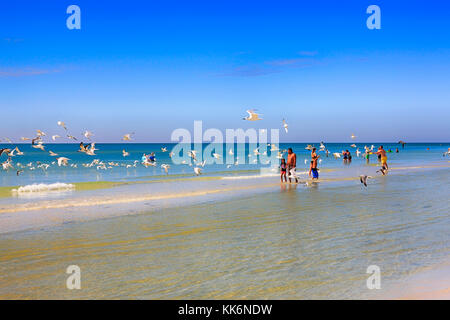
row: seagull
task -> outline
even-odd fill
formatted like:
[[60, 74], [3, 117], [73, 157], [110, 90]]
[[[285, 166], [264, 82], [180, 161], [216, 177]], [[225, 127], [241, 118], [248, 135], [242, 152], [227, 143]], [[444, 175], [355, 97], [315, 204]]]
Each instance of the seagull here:
[[18, 147], [16, 146], [15, 150], [18, 156], [23, 155], [24, 155], [24, 153], [20, 151]]
[[61, 138], [60, 137], [59, 135], [53, 135], [52, 138], [53, 141], [56, 141], [57, 138]]
[[370, 176], [364, 175], [360, 175], [360, 181], [363, 185], [364, 184], [365, 187], [367, 187], [367, 179], [369, 178], [373, 178]]
[[199, 166], [204, 167], [206, 163], [206, 160], [203, 160], [202, 162], [198, 164]]
[[12, 143], [12, 140], [7, 137], [4, 138], [5, 140], [6, 141], [9, 143]]
[[40, 130], [36, 130], [38, 138], [39, 137], [46, 136], [46, 134]]
[[41, 151], [45, 151], [45, 149], [42, 143], [42, 141], [38, 141], [40, 142], [37, 144], [32, 145], [33, 148], [43, 150]]
[[312, 150], [313, 148], [313, 146], [309, 144], [308, 145], [308, 146], [304, 148], [307, 150]]
[[14, 152], [16, 151], [15, 147], [13, 150], [8, 153], [8, 157], [14, 157], [15, 156]]
[[17, 177], [18, 176], [25, 171], [21, 170], [18, 170], [16, 173]]
[[337, 152], [335, 153], [333, 153], [334, 158], [336, 158], [336, 159], [341, 157], [341, 154]]
[[376, 171], [376, 172], [380, 172], [382, 175], [386, 175], [387, 171], [387, 169], [383, 166], [381, 169]]
[[190, 150], [192, 151], [189, 151], [188, 155], [195, 161], [197, 161], [196, 156], [196, 151], [194, 150]]
[[170, 167], [170, 165], [168, 164], [162, 164], [161, 167], [166, 173], [167, 174], [168, 174], [168, 170]]
[[232, 149], [229, 150], [229, 155], [234, 155], [234, 153]]
[[57, 125], [63, 127], [66, 131], [67, 129], [65, 123], [61, 121], [59, 121], [58, 120]]
[[163, 152], [167, 152], [167, 148], [166, 147], [162, 147], [161, 150]]
[[243, 118], [243, 120], [252, 121], [262, 120], [263, 119], [259, 118], [259, 114], [258, 114], [254, 112], [256, 110], [248, 110], [246, 111], [249, 115], [248, 116]]
[[4, 170], [13, 169], [13, 167], [10, 162], [10, 159], [8, 159], [8, 160], [2, 163], [2, 166]]
[[41, 141], [41, 136], [39, 136], [31, 140], [32, 141], [32, 145], [33, 145], [37, 142], [36, 141], [39, 143], [43, 143]]
[[69, 159], [65, 157], [61, 157], [57, 158], [58, 167], [59, 166], [64, 165], [62, 166], [67, 166], [68, 162]]
[[285, 120], [284, 118], [282, 121], [283, 122], [283, 126], [286, 132], [287, 134], [288, 132], [288, 125], [286, 121]]
[[85, 137], [90, 140], [90, 138], [93, 134], [89, 131], [86, 130], [83, 134], [84, 136]]
[[95, 149], [95, 143], [91, 143], [89, 148], [87, 149], [86, 154], [89, 155], [96, 155], [95, 152], [95, 151], [99, 149]]
[[131, 135], [135, 134], [133, 133], [127, 133], [129, 134], [125, 134], [122, 139], [122, 140], [126, 141], [130, 141], [132, 140]]
[[123, 157], [125, 157], [129, 156], [129, 152], [126, 152], [124, 148], [122, 151]]
[[90, 145], [84, 145], [82, 141], [79, 146], [79, 148], [78, 152], [86, 153], [88, 149], [88, 146]]
[[352, 145], [349, 146], [355, 148], [356, 148], [356, 144], [352, 144]]
[[213, 153], [213, 157], [216, 159], [220, 159], [221, 156], [219, 155], [221, 154]]
[[320, 143], [320, 147], [319, 151], [324, 151], [326, 148], [323, 142]]
[[58, 154], [51, 151], [49, 151], [50, 156], [58, 156]]
[[197, 167], [194, 167], [194, 171], [196, 175], [200, 175], [201, 173], [201, 168]]
[[74, 136], [67, 134], [67, 138], [72, 140], [77, 141], [77, 140]]
[[32, 139], [25, 137], [21, 137], [22, 142], [23, 141], [28, 141]]
[[355, 139], [356, 137], [353, 133], [351, 136], [351, 139]]
[[4, 154], [2, 153], [9, 154], [11, 151], [11, 149], [5, 148], [1, 148], [0, 151], [0, 156]]

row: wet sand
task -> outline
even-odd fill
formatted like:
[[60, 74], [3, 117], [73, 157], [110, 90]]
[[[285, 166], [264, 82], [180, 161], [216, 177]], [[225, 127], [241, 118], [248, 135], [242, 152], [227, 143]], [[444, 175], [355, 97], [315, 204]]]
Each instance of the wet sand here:
[[[0, 228], [0, 298], [9, 299], [322, 299], [403, 299], [446, 297], [448, 269], [443, 270], [439, 277], [427, 272], [449, 261], [450, 254], [448, 185], [450, 167], [442, 165], [414, 166], [395, 168], [385, 177], [379, 176], [370, 180], [367, 188], [361, 185], [357, 176], [362, 173], [375, 175], [376, 166], [368, 168], [352, 168], [328, 172], [319, 183], [281, 184], [277, 177], [178, 180], [174, 182], [125, 185], [99, 190], [70, 191], [59, 194], [34, 195], [0, 200]], [[82, 271], [82, 291], [65, 289], [66, 267], [73, 264], [79, 265]], [[378, 265], [382, 273], [382, 290], [370, 290], [366, 287], [367, 265]], [[423, 275], [423, 282], [408, 280]]]

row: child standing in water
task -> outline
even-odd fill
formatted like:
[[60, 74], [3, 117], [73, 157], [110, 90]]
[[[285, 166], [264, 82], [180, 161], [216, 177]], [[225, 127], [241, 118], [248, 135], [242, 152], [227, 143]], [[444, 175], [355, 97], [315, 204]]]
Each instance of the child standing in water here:
[[281, 161], [280, 168], [281, 178], [281, 182], [283, 182], [283, 176], [284, 178], [284, 182], [287, 182], [286, 171], [287, 171], [287, 167], [286, 162], [284, 158], [282, 158]]

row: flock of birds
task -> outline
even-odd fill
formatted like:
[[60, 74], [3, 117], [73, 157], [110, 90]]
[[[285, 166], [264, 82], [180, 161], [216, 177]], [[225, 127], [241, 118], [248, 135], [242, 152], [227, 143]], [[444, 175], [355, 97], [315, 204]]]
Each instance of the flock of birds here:
[[[33, 138], [21, 137], [21, 141], [30, 141], [33, 148], [46, 152], [52, 157], [56, 159], [50, 163], [43, 163], [38, 160], [34, 166], [32, 162], [25, 165], [16, 162], [16, 169], [13, 165], [12, 157], [25, 155], [17, 146], [14, 148], [0, 148], [0, 157], [7, 154], [7, 160], [1, 163], [3, 170], [12, 170], [17, 169], [16, 174], [19, 175], [24, 172], [24, 169], [34, 170], [38, 168], [46, 170], [52, 165], [64, 166], [68, 166], [71, 159], [60, 155], [50, 150], [47, 151], [44, 142], [44, 138], [48, 135], [40, 130], [36, 130], [36, 136]], [[93, 161], [81, 164], [83, 167], [90, 168], [94, 167], [98, 170], [105, 170], [120, 166], [128, 168], [136, 167], [140, 161], [136, 160], [131, 164], [121, 164], [117, 162], [106, 162], [95, 159]], [[90, 141], [87, 145], [80, 141], [78, 152], [83, 153], [89, 156], [95, 156], [97, 150], [95, 142], [92, 142], [93, 133], [87, 130], [81, 135]], [[198, 161], [196, 151], [192, 150], [187, 154], [192, 160], [192, 162], [182, 161], [182, 164], [186, 164], [193, 167], [194, 173], [199, 176], [202, 172], [202, 168], [206, 165], [206, 160]], [[250, 121], [258, 121], [262, 119], [258, 113], [254, 110], [247, 110], [248, 116], [244, 117], [243, 120]], [[282, 159], [288, 150], [279, 150], [275, 144], [267, 144], [271, 152], [277, 152], [276, 159]], [[76, 137], [70, 134], [64, 121], [58, 121], [57, 125], [65, 130], [65, 137], [70, 140], [75, 141], [79, 141]], [[260, 146], [252, 151], [255, 158], [251, 161], [257, 164], [257, 155], [267, 155], [267, 151], [260, 152]], [[132, 141], [134, 132], [122, 135], [122, 141]], [[142, 163], [145, 167], [152, 166], [156, 166], [156, 161], [151, 161], [144, 159]], [[163, 163], [160, 167], [167, 175], [171, 166], [168, 163]], [[364, 146], [364, 152], [363, 156], [373, 151], [375, 147], [373, 144], [371, 147]], [[324, 152], [328, 155], [328, 150], [322, 141], [319, 147], [319, 152]], [[367, 186], [367, 180], [371, 176], [362, 175], [360, 178], [361, 183]], [[349, 146], [357, 150], [355, 152], [358, 158], [362, 153], [354, 143]], [[59, 134], [51, 135], [51, 140], [55, 142], [62, 138]], [[281, 124], [287, 134], [288, 132], [288, 123], [283, 119]], [[124, 158], [131, 155], [124, 148], [121, 153]], [[342, 153], [336, 152], [332, 154], [335, 159], [340, 158]], [[220, 159], [221, 155], [217, 153], [212, 153], [214, 159]], [[239, 157], [237, 157], [233, 165], [239, 165]], [[304, 149], [313, 150], [313, 145], [309, 145]], [[5, 142], [12, 143], [11, 139], [4, 137]], [[162, 147], [160, 152], [167, 152], [167, 147]], [[77, 168], [78, 164], [72, 162], [71, 167]], [[354, 139], [357, 138], [353, 133], [349, 138]], [[231, 148], [227, 153], [234, 155], [233, 151]], [[444, 155], [450, 155], [450, 148]], [[248, 156], [250, 161], [252, 153], [249, 152]], [[385, 175], [384, 169], [378, 171]], [[170, 152], [168, 156], [172, 157], [174, 153]], [[264, 164], [268, 164], [271, 160], [267, 160]], [[228, 163], [227, 168], [232, 167]], [[307, 164], [307, 158], [304, 163]], [[318, 163], [321, 163], [321, 158]]]
[[[69, 165], [70, 158], [62, 156], [50, 150], [47, 151], [43, 141], [47, 134], [41, 130], [37, 129], [35, 138], [21, 137], [21, 141], [30, 141], [32, 148], [47, 152], [50, 157], [55, 157], [55, 160], [49, 163], [44, 163], [37, 161], [35, 165], [31, 162], [25, 165], [18, 162], [14, 169], [12, 157], [18, 156], [22, 156], [25, 154], [17, 146], [14, 148], [0, 148], [0, 157], [5, 154], [7, 156], [7, 160], [1, 163], [3, 170], [18, 169], [15, 174], [20, 175], [27, 168], [30, 170], [40, 169], [47, 170], [51, 165], [65, 166]], [[120, 164], [116, 162], [108, 162], [106, 163], [95, 158], [92, 162], [82, 164], [82, 166], [87, 168], [96, 167], [98, 171], [101, 169], [106, 170], [116, 166], [120, 166]], [[95, 156], [97, 150], [93, 141], [87, 144], [80, 142], [78, 152], [80, 152], [90, 156]], [[66, 138], [73, 141], [77, 141], [79, 139], [69, 133], [66, 124], [62, 121], [58, 121], [57, 125], [64, 129]], [[131, 141], [133, 133], [128, 133], [122, 136], [122, 141]], [[90, 141], [93, 134], [91, 131], [86, 130], [82, 135]], [[56, 134], [51, 136], [51, 140], [55, 142], [62, 138], [60, 135]], [[133, 165], [127, 164], [128, 165], [121, 164], [128, 168], [137, 166], [138, 161], [135, 161]], [[129, 156], [129, 153], [123, 150], [123, 156], [125, 157]], [[12, 143], [12, 140], [8, 138], [4, 138], [5, 142]], [[78, 164], [70, 164], [71, 167], [77, 168]], [[166, 148], [163, 152], [167, 151]]]
[[[21, 156], [25, 154], [17, 146], [13, 149], [9, 148], [4, 148], [0, 149], [0, 157], [7, 154], [7, 160], [1, 163], [3, 170], [19, 169], [15, 172], [19, 175], [27, 168], [30, 170], [41, 169], [46, 170], [53, 165], [63, 166], [78, 167], [76, 163], [69, 164], [70, 158], [62, 156], [51, 150], [47, 151], [44, 142], [44, 138], [48, 135], [41, 130], [37, 129], [35, 138], [20, 137], [22, 141], [30, 141], [32, 148], [47, 152], [51, 157], [55, 157], [55, 160], [49, 163], [44, 163], [37, 161], [35, 165], [31, 162], [25, 165], [16, 162], [14, 169], [12, 158], [16, 156]], [[120, 164], [116, 162], [105, 162], [95, 159], [88, 163], [83, 163], [82, 166], [88, 168], [94, 167], [98, 170], [106, 170], [114, 167], [123, 166], [127, 168], [136, 167], [140, 161], [136, 160], [131, 164]], [[89, 156], [95, 156], [97, 150], [95, 142], [90, 141], [93, 133], [87, 130], [81, 135], [91, 142], [87, 143], [80, 142], [78, 152], [83, 153]], [[186, 164], [192, 166], [195, 174], [200, 175], [207, 161], [198, 161], [196, 151], [193, 150], [188, 153], [193, 162], [182, 161], [182, 164]], [[65, 122], [58, 120], [57, 125], [65, 130], [65, 138], [74, 141], [79, 141], [76, 137], [70, 134]], [[263, 120], [254, 110], [247, 110], [248, 116], [243, 120], [252, 121]], [[288, 150], [280, 152], [274, 144], [268, 144], [271, 148], [271, 152], [278, 151], [277, 159], [281, 159]], [[135, 132], [122, 135], [122, 141], [132, 141]], [[142, 163], [145, 167], [157, 165], [155, 161], [144, 160]], [[159, 167], [168, 175], [170, 164], [164, 163]], [[60, 134], [50, 135], [52, 141], [55, 142], [63, 138]], [[262, 154], [267, 156], [267, 151], [260, 153], [258, 147], [252, 152], [256, 156]], [[283, 129], [288, 132], [288, 123], [283, 118]], [[131, 155], [123, 148], [121, 156], [126, 157]], [[214, 159], [220, 159], [221, 155], [217, 153], [213, 153]], [[167, 152], [167, 147], [162, 147], [160, 152]], [[12, 139], [4, 138], [5, 142], [12, 143]], [[239, 157], [236, 157], [235, 165], [239, 165]], [[229, 149], [229, 154], [233, 155], [233, 150]], [[168, 156], [172, 157], [174, 153], [170, 152]], [[257, 158], [251, 162], [257, 163]], [[232, 165], [227, 165], [228, 169]], [[249, 154], [249, 158], [253, 156]]]

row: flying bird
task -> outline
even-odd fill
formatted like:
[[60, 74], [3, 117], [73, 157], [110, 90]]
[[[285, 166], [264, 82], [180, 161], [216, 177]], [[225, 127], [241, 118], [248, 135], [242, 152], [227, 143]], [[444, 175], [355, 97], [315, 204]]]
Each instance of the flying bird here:
[[67, 128], [64, 122], [60, 121], [57, 122], [58, 126], [59, 126], [63, 127], [66, 131], [67, 129]]
[[249, 115], [248, 116], [243, 118], [243, 120], [252, 121], [262, 120], [263, 119], [259, 118], [259, 114], [258, 114], [254, 112], [256, 110], [248, 110], [246, 111]]
[[32, 141], [32, 145], [35, 145], [36, 142], [41, 143], [42, 143], [41, 140], [41, 136], [39, 136], [31, 140]]
[[43, 150], [41, 151], [45, 151], [45, 149], [42, 143], [42, 141], [38, 141], [40, 142], [37, 144], [32, 145], [33, 148]]
[[351, 139], [355, 139], [357, 137], [353, 134], [351, 134]]
[[95, 152], [97, 150], [99, 150], [95, 148], [95, 143], [91, 143], [89, 146], [89, 148], [87, 148], [86, 153], [88, 155], [92, 155], [90, 156], [96, 155]]
[[67, 166], [68, 162], [71, 159], [69, 159], [65, 157], [61, 157], [57, 158], [58, 167], [59, 166]]
[[132, 140], [131, 135], [135, 134], [133, 133], [128, 133], [124, 135], [122, 139], [124, 141], [130, 141]]
[[56, 141], [57, 138], [61, 138], [60, 137], [59, 135], [53, 135], [52, 138], [53, 141]]
[[170, 167], [170, 165], [168, 164], [163, 164], [162, 163], [161, 168], [164, 169], [165, 173], [168, 174], [168, 170]]
[[197, 161], [196, 155], [196, 151], [194, 150], [190, 150], [192, 151], [189, 151], [188, 155], [195, 161]]
[[18, 156], [24, 155], [25, 154], [21, 151], [20, 151], [18, 147], [16, 145], [16, 148], [14, 149], [16, 152]]
[[46, 136], [46, 134], [40, 130], [36, 130], [38, 138], [39, 137]]
[[360, 181], [366, 188], [367, 186], [367, 179], [369, 178], [373, 178], [370, 176], [364, 175], [360, 175]]
[[77, 138], [69, 134], [67, 134], [67, 138], [72, 140], [77, 141]]
[[93, 134], [89, 131], [86, 130], [83, 134], [84, 136], [85, 137], [90, 140], [90, 138]]
[[283, 126], [286, 132], [287, 134], [288, 132], [288, 125], [286, 121], [285, 120], [284, 118], [282, 121], [283, 122]]
[[124, 157], [125, 157], [129, 156], [129, 152], [126, 152], [124, 148], [122, 151], [123, 158]]
[[200, 170], [202, 169], [198, 167], [194, 167], [194, 171], [196, 175], [200, 175], [202, 170]]
[[337, 153], [333, 153], [334, 158], [336, 159], [341, 157], [341, 154], [336, 152]]

